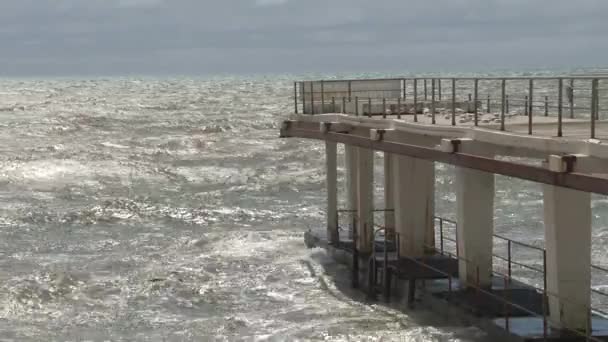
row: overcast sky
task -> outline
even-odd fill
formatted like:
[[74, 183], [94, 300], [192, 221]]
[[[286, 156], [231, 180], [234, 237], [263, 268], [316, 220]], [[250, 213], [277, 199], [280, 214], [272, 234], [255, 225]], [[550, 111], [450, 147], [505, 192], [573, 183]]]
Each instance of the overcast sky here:
[[0, 0], [0, 75], [153, 74], [278, 73], [283, 72], [459, 70], [582, 66], [608, 66], [608, 0], [256, 0]]

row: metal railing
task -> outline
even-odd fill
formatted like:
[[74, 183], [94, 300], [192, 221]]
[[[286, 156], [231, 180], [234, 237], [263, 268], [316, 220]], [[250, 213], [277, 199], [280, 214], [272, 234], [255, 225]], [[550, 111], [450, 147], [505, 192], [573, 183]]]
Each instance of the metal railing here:
[[[465, 283], [459, 279], [461, 285], [473, 289], [477, 296], [485, 295], [503, 304], [504, 327], [507, 332], [511, 331], [512, 310], [518, 310], [530, 316], [542, 319], [544, 339], [549, 337], [551, 328], [566, 331], [574, 336], [584, 337], [589, 341], [601, 341], [593, 336], [592, 315], [597, 314], [607, 317], [608, 313], [592, 305], [588, 306], [569, 300], [547, 290], [546, 269], [546, 249], [514, 240], [497, 234], [493, 234], [494, 239], [506, 244], [506, 256], [492, 253], [493, 258], [506, 264], [506, 273], [497, 272], [494, 263], [490, 273], [494, 278], [502, 278], [504, 289], [501, 296], [484, 287], [480, 286], [480, 270], [478, 265], [476, 271], [476, 283]], [[438, 274], [442, 274], [447, 280], [448, 299], [453, 296], [455, 280], [452, 275], [415, 258], [399, 255], [399, 247], [400, 235], [396, 232], [388, 233], [390, 227], [374, 223], [372, 255], [370, 259], [370, 267], [376, 267], [375, 261], [378, 254], [376, 247], [376, 240], [383, 233], [383, 282], [385, 289], [390, 283], [390, 272], [388, 272], [389, 250], [389, 244], [395, 244], [397, 259], [401, 258], [409, 260]], [[436, 232], [435, 245], [424, 247], [435, 253], [466, 262], [471, 262], [458, 254], [458, 227], [456, 221], [434, 216]], [[579, 306], [587, 313], [588, 323], [585, 331], [567, 329], [549, 320], [549, 298], [559, 298], [560, 301]], [[522, 283], [539, 292], [542, 296], [542, 314], [514, 302], [510, 297], [513, 279]], [[357, 210], [338, 210], [339, 215], [350, 215], [350, 226], [346, 230], [341, 224], [339, 229], [350, 231], [353, 242], [353, 286], [358, 288], [358, 268], [359, 256], [356, 243], [357, 235]], [[539, 254], [542, 266], [540, 267], [519, 261], [514, 253], [514, 247], [521, 247]], [[513, 271], [516, 267], [538, 273], [542, 278], [542, 286], [528, 283]], [[375, 269], [368, 274], [370, 286], [377, 286], [377, 273]], [[395, 209], [380, 209], [371, 211], [371, 216], [380, 213], [393, 213]], [[608, 299], [608, 293], [592, 288], [591, 292]], [[605, 272], [608, 276], [608, 268], [592, 265], [591, 270]], [[386, 289], [385, 295], [390, 295], [390, 289]], [[448, 248], [447, 244], [451, 243], [453, 248]], [[370, 296], [375, 289], [370, 288]]]
[[[390, 117], [434, 124], [480, 126], [508, 131], [508, 125], [517, 121], [519, 126], [527, 124], [527, 134], [533, 134], [538, 124], [549, 123], [556, 125], [555, 136], [561, 137], [569, 134], [567, 122], [587, 123], [589, 131], [585, 136], [598, 138], [597, 120], [608, 119], [608, 77], [590, 76], [564, 76], [560, 77], [513, 77], [403, 78], [307, 81], [294, 83], [294, 107], [296, 113], [310, 114], [339, 113], [373, 117], [380, 116], [384, 118]], [[572, 134], [580, 136], [580, 129], [574, 128]]]
[[[547, 293], [547, 263], [546, 250], [543, 248], [511, 239], [497, 234], [493, 234], [494, 239], [506, 244], [506, 256], [500, 255], [493, 252], [492, 255], [493, 259], [506, 263], [506, 274], [503, 275], [509, 279], [516, 279], [544, 293]], [[435, 246], [439, 253], [443, 254], [448, 253], [460, 258], [457, 247], [457, 224], [455, 221], [439, 217], [435, 217], [438, 239], [439, 247]], [[600, 296], [590, 308], [590, 312], [608, 317], [608, 313], [605, 309], [608, 303], [608, 293], [592, 288], [590, 290], [592, 294]], [[514, 249], [515, 246], [521, 247], [538, 254], [536, 260], [540, 259], [540, 267], [515, 260]], [[522, 269], [536, 273], [542, 278], [542, 285], [531, 284], [521, 277], [516, 274], [513, 276], [513, 267], [518, 267]], [[590, 265], [592, 272], [602, 272], [608, 276], [608, 268], [603, 267], [596, 265]], [[448, 252], [445, 243], [447, 241], [454, 244], [454, 253]], [[450, 233], [446, 235], [448, 228]], [[495, 270], [491, 271], [496, 274]]]

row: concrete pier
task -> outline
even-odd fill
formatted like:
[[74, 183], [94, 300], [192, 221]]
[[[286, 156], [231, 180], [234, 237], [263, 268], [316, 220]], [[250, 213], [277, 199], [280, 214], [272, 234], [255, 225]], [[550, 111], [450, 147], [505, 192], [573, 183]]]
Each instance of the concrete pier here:
[[493, 234], [495, 177], [493, 174], [465, 168], [456, 167], [456, 185], [457, 221], [459, 225], [457, 232], [457, 247], [460, 260], [459, 271], [459, 276], [462, 283], [489, 288], [491, 282]]
[[357, 148], [357, 187], [358, 191], [357, 202], [358, 227], [357, 228], [357, 246], [359, 253], [366, 255], [372, 253], [372, 243], [374, 231], [373, 208], [373, 177], [374, 153], [371, 149], [361, 148]]
[[544, 202], [545, 236], [546, 246], [547, 288], [550, 316], [553, 322], [565, 328], [574, 329], [583, 331], [587, 330], [590, 318], [591, 258], [591, 201], [589, 193], [552, 186], [546, 184], [543, 188]]
[[399, 236], [399, 249], [400, 255], [411, 257], [423, 257], [428, 246], [434, 246], [434, 187], [435, 177], [434, 164], [431, 162], [405, 156], [394, 156], [393, 178], [395, 186], [394, 191], [395, 217], [396, 229]]
[[[353, 268], [353, 287], [363, 286], [372, 300], [381, 291], [386, 299], [406, 293], [409, 305], [422, 299], [414, 289], [420, 289], [449, 307], [459, 306], [466, 312], [491, 319], [488, 324], [521, 341], [554, 341], [605, 340], [608, 336], [608, 318], [599, 315], [590, 294], [608, 297], [607, 293], [591, 287], [591, 269], [605, 270], [591, 263], [591, 193], [608, 195], [608, 122], [603, 114], [598, 90], [608, 84], [608, 78], [594, 77], [577, 79], [579, 100], [563, 101], [564, 77], [450, 78], [452, 92], [438, 100], [433, 96], [427, 97], [414, 86], [425, 83], [436, 84], [439, 79], [415, 78], [411, 79], [310, 81], [299, 83], [301, 104], [296, 96], [295, 107], [300, 106], [305, 114], [295, 114], [282, 125], [281, 136], [326, 141], [327, 160], [328, 212], [327, 233], [333, 255], [341, 255]], [[495, 178], [497, 174], [542, 184], [544, 201], [545, 248], [494, 234]], [[439, 229], [435, 224], [435, 163], [453, 164], [456, 190], [456, 220], [439, 218]], [[346, 176], [348, 212], [353, 212], [355, 238], [353, 242], [337, 235], [336, 142], [345, 144]], [[388, 239], [374, 235], [374, 151], [384, 152], [384, 226]], [[528, 249], [542, 257], [542, 266], [523, 264], [512, 259], [513, 246]], [[542, 275], [542, 286], [511, 277], [513, 265]], [[507, 93], [513, 89], [525, 90], [529, 99], [525, 104]], [[504, 241], [508, 253], [494, 251], [493, 241]], [[445, 241], [456, 244], [456, 256], [443, 247]], [[539, 92], [544, 102], [544, 112], [531, 107], [539, 101]], [[492, 266], [498, 260], [507, 264], [506, 271]], [[314, 92], [318, 85], [328, 93]], [[455, 234], [455, 238], [445, 237], [444, 233]], [[569, 117], [563, 117], [568, 105]], [[532, 87], [542, 87], [538, 93]], [[394, 252], [394, 240], [399, 242]]]

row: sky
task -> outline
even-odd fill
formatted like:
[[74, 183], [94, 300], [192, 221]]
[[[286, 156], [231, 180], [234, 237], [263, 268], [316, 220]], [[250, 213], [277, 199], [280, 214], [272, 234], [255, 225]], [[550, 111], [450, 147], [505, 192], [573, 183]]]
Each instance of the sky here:
[[75, 75], [168, 74], [191, 75], [257, 73], [343, 72], [403, 70], [448, 71], [487, 69], [589, 67], [608, 67], [608, 0], [0, 0], [0, 75]]

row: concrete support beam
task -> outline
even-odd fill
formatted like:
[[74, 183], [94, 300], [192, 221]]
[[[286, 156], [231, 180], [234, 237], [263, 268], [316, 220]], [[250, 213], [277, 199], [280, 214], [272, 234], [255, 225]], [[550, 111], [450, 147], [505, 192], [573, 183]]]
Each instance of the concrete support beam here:
[[[358, 180], [357, 171], [357, 147], [345, 145], [345, 163], [346, 177], [347, 199], [348, 210], [356, 211], [358, 206], [358, 199], [357, 178]], [[351, 220], [356, 216], [356, 212], [353, 211], [350, 224], [358, 225], [357, 224], [356, 220]], [[348, 237], [351, 239], [353, 238], [351, 229]], [[350, 227], [352, 229], [356, 229], [356, 227]]]
[[[385, 209], [389, 210], [395, 208], [394, 202], [394, 198], [395, 178], [393, 175], [393, 167], [395, 155], [388, 153], [384, 153], [384, 187]], [[385, 214], [384, 222], [386, 229], [386, 234], [388, 238], [392, 240], [394, 236], [395, 230], [395, 213], [391, 211], [386, 211]]]
[[329, 242], [335, 245], [339, 242], [338, 223], [337, 200], [337, 144], [334, 142], [326, 142], [326, 163], [327, 171], [326, 169], [327, 185], [327, 237]]
[[486, 287], [491, 286], [494, 205], [495, 183], [495, 175], [467, 168], [456, 167], [457, 217], [458, 230], [457, 228], [458, 252], [461, 259], [459, 263], [459, 280], [464, 284]]
[[372, 248], [373, 232], [374, 228], [373, 224], [373, 167], [374, 153], [372, 150], [364, 148], [357, 148], [357, 178], [358, 200], [357, 212], [358, 216], [357, 237], [357, 244], [359, 252], [363, 254], [372, 253]]
[[410, 157], [394, 155], [393, 160], [393, 172], [395, 215], [396, 230], [399, 235], [399, 247], [400, 255], [411, 257], [420, 257], [425, 255], [426, 246], [434, 246], [434, 194], [435, 176], [434, 163]]
[[543, 185], [547, 275], [547, 289], [550, 315], [553, 322], [570, 329], [586, 329], [588, 322], [588, 312], [590, 304], [591, 240], [591, 199], [589, 193], [548, 185]]

